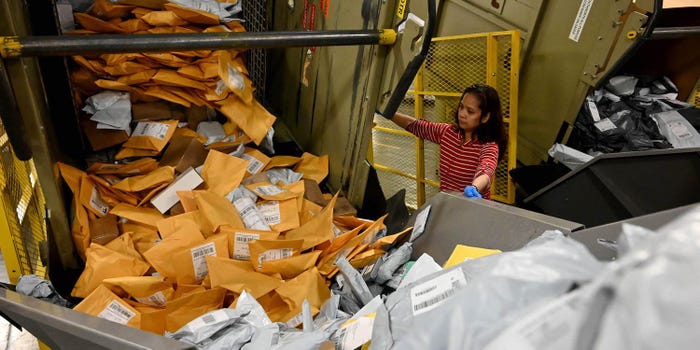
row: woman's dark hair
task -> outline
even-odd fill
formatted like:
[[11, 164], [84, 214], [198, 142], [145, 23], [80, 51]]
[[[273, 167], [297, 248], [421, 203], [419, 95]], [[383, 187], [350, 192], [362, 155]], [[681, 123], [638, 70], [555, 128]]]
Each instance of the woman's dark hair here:
[[[466, 94], [472, 94], [479, 102], [482, 116], [490, 113], [490, 117], [487, 122], [478, 126], [474, 132], [480, 142], [494, 142], [498, 145], [499, 151], [499, 161], [504, 157], [507, 145], [507, 136], [504, 125], [500, 100], [498, 93], [493, 87], [483, 84], [474, 84], [466, 88], [460, 98], [460, 102]], [[454, 122], [457, 127], [459, 124], [459, 108], [455, 112]], [[464, 132], [460, 128], [460, 133]]]

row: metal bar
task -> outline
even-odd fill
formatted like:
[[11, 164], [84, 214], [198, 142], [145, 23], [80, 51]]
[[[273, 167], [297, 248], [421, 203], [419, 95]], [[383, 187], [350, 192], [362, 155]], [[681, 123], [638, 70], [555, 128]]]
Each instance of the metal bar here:
[[31, 149], [26, 138], [27, 132], [23, 121], [20, 115], [17, 102], [4, 62], [0, 61], [0, 117], [5, 130], [10, 139], [11, 144], [16, 156], [21, 160], [26, 161], [32, 157]]
[[658, 27], [654, 28], [649, 39], [656, 40], [677, 38], [693, 36], [700, 36], [700, 26], [692, 26], [690, 27]]
[[44, 36], [0, 37], [0, 53], [3, 58], [30, 56], [63, 56], [96, 53], [159, 52], [214, 49], [303, 47], [320, 46], [344, 46], [348, 45], [393, 44], [391, 30], [338, 30], [334, 31], [293, 31], [259, 32], [203, 33], [159, 34], [141, 34], [137, 35], [119, 34]]

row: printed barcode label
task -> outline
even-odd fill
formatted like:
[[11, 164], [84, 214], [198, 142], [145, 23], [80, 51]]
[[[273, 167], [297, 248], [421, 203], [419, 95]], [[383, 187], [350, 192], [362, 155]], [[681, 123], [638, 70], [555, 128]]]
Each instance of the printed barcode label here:
[[460, 269], [455, 269], [441, 275], [412, 288], [410, 292], [413, 316], [418, 315], [433, 309], [454, 295], [456, 291], [466, 286], [466, 280], [463, 273]]
[[604, 132], [615, 129], [617, 128], [615, 124], [608, 118], [606, 118], [594, 123], [594, 126], [600, 130], [602, 132]]
[[257, 207], [258, 211], [267, 225], [276, 225], [281, 223], [281, 214], [280, 210], [279, 201], [269, 201], [261, 203]]
[[213, 311], [192, 320], [185, 326], [192, 331], [196, 331], [201, 328], [211, 325], [215, 323], [225, 321], [229, 319], [224, 309], [221, 309]]
[[207, 275], [208, 271], [208, 267], [206, 263], [206, 256], [216, 256], [216, 249], [213, 241], [209, 243], [192, 249], [191, 250], [192, 260], [195, 279], [201, 280]]
[[125, 306], [116, 300], [112, 300], [109, 305], [98, 314], [97, 317], [109, 320], [117, 323], [124, 324], [128, 323], [136, 314]]
[[164, 306], [167, 301], [166, 297], [165, 296], [162, 291], [159, 291], [147, 297], [137, 298], [133, 298], [135, 299], [139, 302], [147, 305], [158, 306]]
[[109, 209], [108, 205], [104, 202], [100, 195], [98, 191], [95, 187], [93, 187], [90, 198], [90, 202], [89, 203], [92, 208], [99, 212], [103, 216], [107, 214], [109, 210]]
[[300, 313], [298, 314], [289, 320], [285, 323], [288, 327], [293, 328], [295, 328], [301, 324], [302, 324], [303, 320], [303, 315], [304, 314]]
[[262, 268], [262, 264], [267, 261], [271, 261], [278, 260], [286, 258], [291, 257], [293, 253], [293, 249], [289, 248], [282, 248], [280, 249], [274, 249], [268, 250], [258, 256], [258, 268]]
[[264, 221], [263, 217], [258, 213], [257, 208], [255, 204], [250, 198], [246, 197], [242, 197], [233, 202], [246, 228], [258, 230], [268, 231], [269, 227]]
[[264, 195], [272, 196], [284, 192], [280, 187], [273, 185], [268, 185], [266, 186], [260, 186], [256, 188], [256, 191]]
[[254, 157], [247, 154], [244, 154], [240, 157], [249, 161], [249, 165], [248, 166], [247, 171], [252, 174], [256, 174], [263, 168], [263, 164], [261, 161]]
[[336, 348], [342, 350], [352, 350], [360, 347], [364, 344], [371, 340], [372, 331], [374, 322], [374, 318], [368, 317], [360, 317], [360, 318], [340, 329], [337, 339], [335, 342], [337, 346]]
[[688, 128], [681, 122], [679, 121], [675, 121], [677, 122], [673, 122], [669, 123], [669, 128], [674, 135], [680, 139], [681, 138], [685, 138], [692, 137], [692, 135]]
[[234, 259], [243, 260], [250, 260], [250, 253], [249, 249], [248, 242], [259, 239], [261, 235], [257, 234], [236, 232], [234, 235]]
[[139, 122], [133, 132], [131, 136], [143, 136], [154, 137], [159, 139], [164, 140], [166, 136], [169, 129], [170, 125], [161, 123], [143, 122]]

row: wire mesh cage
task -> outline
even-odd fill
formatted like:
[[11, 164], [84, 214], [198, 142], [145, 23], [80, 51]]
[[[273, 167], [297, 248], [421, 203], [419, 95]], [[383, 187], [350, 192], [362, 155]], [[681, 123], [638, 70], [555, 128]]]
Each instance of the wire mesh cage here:
[[[492, 187], [492, 198], [505, 203], [513, 203], [515, 198], [514, 186], [508, 172], [515, 167], [515, 154], [517, 126], [517, 70], [513, 71], [512, 67], [519, 67], [519, 35], [517, 31], [501, 32], [434, 38], [423, 66], [417, 75], [412, 88], [408, 92], [398, 111], [406, 114], [436, 122], [452, 123], [464, 87], [477, 83], [485, 83], [495, 87], [501, 99], [505, 124], [509, 139], [509, 144], [496, 170]], [[406, 202], [408, 207], [417, 208], [433, 195], [439, 192], [439, 145], [422, 141], [382, 118], [377, 118], [373, 132], [372, 163], [380, 172], [379, 178], [386, 195], [390, 195], [403, 188], [407, 189]]]
[[[255, 97], [260, 101], [265, 100], [265, 89], [267, 66], [267, 55], [265, 49], [249, 49], [246, 53], [247, 66], [250, 78], [256, 88], [255, 93]], [[263, 32], [268, 31], [267, 11], [267, 7], [266, 1], [260, 0], [244, 1], [242, 4], [242, 16], [245, 22], [246, 30], [250, 32]]]
[[16, 283], [20, 275], [34, 274], [44, 278], [47, 272], [42, 257], [41, 245], [46, 239], [46, 222], [44, 218], [44, 210], [45, 204], [43, 195], [37, 181], [36, 171], [31, 160], [27, 161], [21, 161], [15, 156], [4, 129], [0, 123], [0, 187], [2, 200], [0, 204], [2, 206], [0, 222], [0, 246], [11, 283]]

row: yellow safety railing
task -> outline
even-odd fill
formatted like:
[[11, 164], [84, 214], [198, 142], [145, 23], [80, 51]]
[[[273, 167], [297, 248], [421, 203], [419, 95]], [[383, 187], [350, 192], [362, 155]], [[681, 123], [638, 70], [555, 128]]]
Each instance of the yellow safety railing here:
[[43, 278], [47, 278], [47, 270], [41, 258], [42, 246], [46, 241], [46, 224], [44, 218], [44, 198], [37, 180], [36, 171], [32, 161], [21, 161], [16, 158], [4, 129], [0, 123], [0, 251], [4, 260], [10, 283], [16, 284], [20, 276], [28, 274], [34, 274]]
[[[520, 64], [520, 38], [518, 30], [433, 38], [425, 63], [415, 78], [412, 89], [408, 91], [406, 97], [399, 108], [400, 112], [433, 121], [451, 123], [462, 92], [467, 86], [477, 83], [485, 83], [495, 87], [500, 97], [509, 140], [507, 150], [497, 169], [492, 186], [492, 199], [510, 204], [515, 202], [515, 186], [508, 172], [516, 166], [518, 86], [518, 72]], [[439, 191], [439, 176], [438, 172], [439, 146], [419, 139], [383, 118], [376, 118], [372, 133], [372, 142], [368, 155], [369, 160], [378, 171], [380, 183], [387, 197], [402, 189], [406, 189], [406, 204], [415, 209]]]

